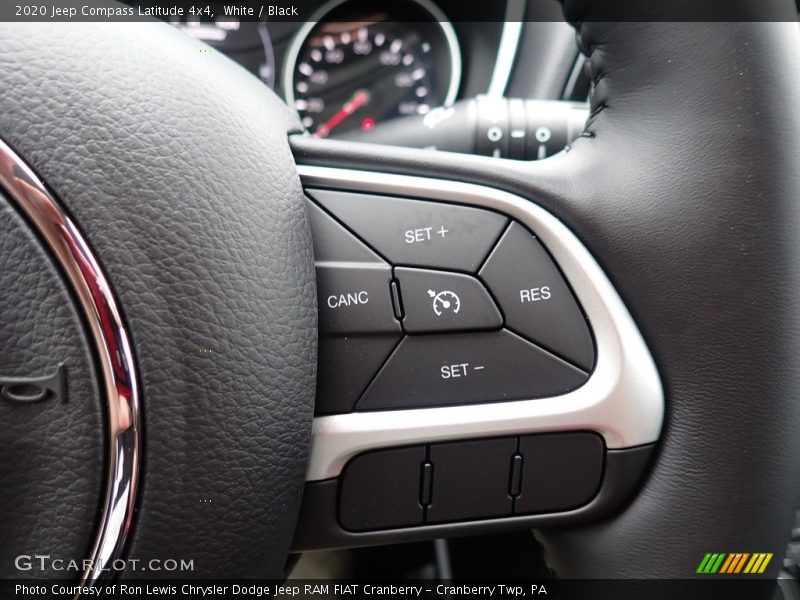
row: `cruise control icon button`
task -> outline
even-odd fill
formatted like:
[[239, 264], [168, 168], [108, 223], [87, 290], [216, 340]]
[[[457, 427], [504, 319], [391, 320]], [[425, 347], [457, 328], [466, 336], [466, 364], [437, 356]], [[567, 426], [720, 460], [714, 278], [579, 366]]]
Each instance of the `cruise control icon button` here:
[[396, 267], [395, 276], [399, 283], [404, 312], [403, 327], [407, 333], [425, 333], [445, 331], [500, 329], [503, 324], [502, 316], [493, 300], [481, 282], [471, 276], [459, 273], [402, 267]]

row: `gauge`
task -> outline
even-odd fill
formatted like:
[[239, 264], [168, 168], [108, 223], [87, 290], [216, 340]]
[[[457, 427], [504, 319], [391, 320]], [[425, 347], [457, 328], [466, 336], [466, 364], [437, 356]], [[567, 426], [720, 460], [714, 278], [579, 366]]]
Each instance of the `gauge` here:
[[438, 8], [426, 0], [402, 0], [390, 9], [375, 9], [374, 2], [363, 0], [335, 1], [322, 8], [297, 34], [288, 52], [283, 84], [286, 101], [296, 109], [305, 127], [319, 138], [358, 128], [369, 131], [377, 122], [401, 116], [426, 113], [436, 106], [453, 103], [457, 93], [461, 70], [460, 52], [453, 28]]
[[270, 87], [274, 87], [275, 79], [275, 63], [273, 47], [266, 24], [262, 22], [249, 22], [227, 17], [219, 17], [212, 20], [203, 20], [194, 18], [184, 19], [175, 18], [170, 20], [171, 24], [195, 38], [203, 41], [231, 58], [258, 76]]

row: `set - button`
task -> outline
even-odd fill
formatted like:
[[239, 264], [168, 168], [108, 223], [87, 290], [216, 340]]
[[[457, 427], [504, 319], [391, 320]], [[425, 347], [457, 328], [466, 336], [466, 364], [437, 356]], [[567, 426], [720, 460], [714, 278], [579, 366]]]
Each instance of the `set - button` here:
[[489, 333], [466, 333], [454, 335], [406, 336], [380, 371], [357, 404], [355, 410], [377, 410], [514, 400], [563, 394], [580, 387], [588, 378], [584, 372], [509, 331], [503, 330]]

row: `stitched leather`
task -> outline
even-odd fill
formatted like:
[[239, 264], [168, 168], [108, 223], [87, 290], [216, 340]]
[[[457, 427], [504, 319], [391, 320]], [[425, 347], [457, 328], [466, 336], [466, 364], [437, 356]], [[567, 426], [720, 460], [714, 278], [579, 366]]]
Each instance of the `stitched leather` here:
[[[660, 370], [666, 394], [665, 426], [654, 467], [640, 494], [622, 514], [591, 527], [540, 532], [550, 565], [564, 577], [691, 577], [706, 551], [784, 552], [800, 490], [800, 403], [796, 402], [800, 381], [800, 318], [796, 300], [800, 291], [800, 245], [796, 231], [800, 216], [800, 124], [795, 113], [800, 101], [799, 43], [796, 23], [601, 23], [586, 13], [581, 28], [582, 46], [592, 50], [592, 71], [599, 78], [592, 102], [595, 117], [587, 128], [593, 137], [578, 140], [570, 151], [534, 164], [294, 137], [292, 142], [298, 162], [401, 172], [488, 184], [520, 194], [548, 208], [571, 227], [599, 260], [639, 325]], [[681, 3], [634, 0], [622, 6], [661, 15], [680, 8]], [[795, 10], [791, 2], [749, 3], [757, 11]], [[781, 563], [773, 560], [765, 576], [774, 578]]]
[[[639, 135], [653, 148], [644, 156], [616, 173], [632, 186], [617, 193], [641, 193], [635, 213], [640, 259], [622, 258], [623, 249], [600, 250], [604, 260], [619, 260], [616, 271], [657, 357], [667, 388], [668, 416], [657, 466], [639, 499], [621, 517], [588, 530], [543, 535], [550, 564], [564, 576], [690, 577], [707, 549], [764, 548], [780, 557], [800, 493], [796, 456], [800, 453], [800, 408], [792, 398], [798, 382], [798, 315], [791, 296], [798, 292], [796, 231], [800, 127], [791, 115], [800, 98], [795, 62], [799, 53], [796, 23], [606, 24], [595, 22], [594, 5], [566, 0], [565, 14], [581, 11], [578, 44], [589, 56], [589, 70], [595, 83], [586, 135], [586, 153], [616, 152], [618, 134], [633, 148]], [[790, 2], [763, 2], [761, 16], [796, 18], [796, 7]], [[660, 268], [668, 261], [677, 262], [660, 276], [645, 274], [646, 281], [631, 283], [632, 274]], [[600, 183], [587, 189], [594, 197], [607, 190], [609, 173], [593, 170]], [[599, 222], [611, 223], [618, 212], [608, 205], [595, 211]], [[777, 561], [766, 575], [773, 578], [781, 567]], [[637, 95], [637, 85], [650, 90]], [[598, 564], [588, 558], [605, 556]]]
[[[280, 100], [243, 69], [165, 24], [28, 24], [0, 24], [3, 54], [0, 58], [0, 134], [35, 167], [72, 213], [105, 267], [130, 327], [143, 388], [145, 449], [144, 480], [129, 557], [194, 560], [194, 572], [179, 574], [198, 577], [274, 577], [282, 574], [301, 496], [313, 406], [316, 353], [316, 311], [312, 253], [301, 188], [286, 141], [286, 131], [298, 125]], [[63, 485], [75, 476], [68, 463], [57, 479]], [[176, 572], [135, 572], [136, 576], [175, 576]]]
[[95, 526], [98, 500], [102, 491], [104, 458], [103, 411], [95, 381], [92, 350], [83, 332], [83, 323], [57, 270], [27, 224], [0, 193], [0, 372], [2, 376], [34, 377], [50, 375], [62, 361], [67, 372], [68, 398], [66, 403], [50, 400], [28, 405], [0, 400], [0, 578], [38, 578], [64, 576], [49, 567], [42, 571], [38, 561], [31, 570], [17, 570], [14, 560], [19, 555], [49, 555], [54, 558], [86, 556]]

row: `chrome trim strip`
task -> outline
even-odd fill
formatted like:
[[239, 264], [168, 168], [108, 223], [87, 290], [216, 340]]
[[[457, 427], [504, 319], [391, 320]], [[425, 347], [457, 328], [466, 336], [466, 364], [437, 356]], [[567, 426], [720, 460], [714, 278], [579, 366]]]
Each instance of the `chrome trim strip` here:
[[492, 76], [486, 95], [490, 97], [499, 98], [505, 95], [519, 47], [525, 13], [525, 0], [507, 0], [505, 19]]
[[[288, 48], [284, 62], [282, 83], [284, 99], [291, 109], [295, 111], [295, 101], [293, 80], [299, 54], [306, 39], [317, 24], [331, 11], [349, 0], [330, 0], [311, 15], [308, 21], [303, 24], [294, 36]], [[443, 105], [448, 106], [455, 102], [462, 78], [462, 58], [460, 48], [454, 27], [439, 7], [430, 0], [410, 0], [423, 8], [436, 20], [446, 40], [452, 62], [449, 85]]]
[[300, 165], [298, 169], [304, 185], [448, 201], [500, 211], [529, 226], [549, 249], [568, 279], [592, 325], [597, 346], [597, 364], [587, 383], [569, 394], [551, 398], [436, 408], [349, 413], [315, 418], [312, 431], [312, 449], [305, 479], [312, 481], [336, 477], [348, 460], [358, 453], [375, 448], [454, 439], [579, 429], [596, 431], [604, 436], [608, 448], [617, 449], [652, 443], [659, 438], [664, 414], [664, 396], [658, 372], [648, 349], [632, 318], [609, 280], [593, 257], [573, 233], [557, 218], [531, 201], [497, 189], [462, 182]]
[[84, 572], [81, 579], [81, 586], [92, 586], [104, 575], [103, 568], [109, 566], [119, 555], [131, 531], [140, 473], [142, 440], [139, 385], [131, 343], [112, 290], [98, 262], [77, 227], [35, 173], [7, 144], [0, 140], [0, 185], [28, 218], [48, 246], [71, 286], [92, 336], [103, 382], [107, 424], [107, 467], [105, 495], [101, 517], [89, 559], [93, 566]]
[[562, 93], [562, 100], [571, 100], [578, 82], [583, 72], [587, 59], [583, 54], [578, 53], [574, 64]]

